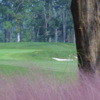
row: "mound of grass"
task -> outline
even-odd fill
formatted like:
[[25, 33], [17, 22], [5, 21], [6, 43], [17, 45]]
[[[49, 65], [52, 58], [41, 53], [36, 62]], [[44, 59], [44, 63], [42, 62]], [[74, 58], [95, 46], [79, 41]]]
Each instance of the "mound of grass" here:
[[9, 59], [24, 60], [33, 60], [31, 61], [36, 60], [36, 61], [39, 60], [52, 60], [52, 57], [65, 58], [70, 58], [68, 57], [72, 58], [77, 55], [76, 54], [75, 44], [70, 44], [60, 43], [54, 44], [56, 43], [7, 43], [3, 44], [5, 43], [0, 43], [0, 58], [1, 60], [6, 59], [11, 60]]
[[[67, 58], [74, 59], [75, 59], [74, 56], [76, 56], [76, 49], [75, 44], [68, 43], [70, 44], [62, 43], [38, 43], [29, 42], [25, 43], [0, 43], [0, 64], [3, 72], [4, 70], [7, 74], [7, 71], [14, 72], [19, 70], [21, 69], [20, 65], [21, 66], [29, 68], [35, 66], [39, 67], [40, 69], [54, 71], [59, 73], [66, 72], [70, 72], [70, 73], [74, 71], [78, 72], [77, 64], [77, 60], [75, 60], [72, 62], [59, 62], [52, 59], [53, 57], [67, 59]], [[12, 66], [18, 66], [16, 67], [12, 68], [14, 67]]]

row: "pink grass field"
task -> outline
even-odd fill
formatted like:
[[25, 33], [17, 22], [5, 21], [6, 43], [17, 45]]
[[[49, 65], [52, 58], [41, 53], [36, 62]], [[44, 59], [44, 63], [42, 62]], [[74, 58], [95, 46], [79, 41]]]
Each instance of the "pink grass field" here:
[[[39, 73], [34, 73], [30, 75], [19, 75], [9, 76], [2, 73], [0, 73], [0, 100], [100, 100], [100, 78], [92, 78], [94, 79], [85, 76], [81, 74], [81, 78], [75, 79], [67, 80], [67, 75], [65, 81], [61, 82], [52, 77], [52, 78], [48, 75], [42, 74], [38, 72]], [[36, 77], [33, 77], [34, 76]]]

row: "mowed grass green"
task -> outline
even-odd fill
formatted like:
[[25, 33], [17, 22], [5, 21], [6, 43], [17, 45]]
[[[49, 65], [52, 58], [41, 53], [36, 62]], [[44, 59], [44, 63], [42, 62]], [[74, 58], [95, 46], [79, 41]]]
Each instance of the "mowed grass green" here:
[[[0, 43], [0, 70], [3, 72], [9, 73], [17, 72], [21, 71], [19, 72], [28, 71], [23, 69], [26, 69], [36, 67], [45, 71], [52, 73], [57, 73], [57, 75], [65, 72], [70, 73], [76, 72], [78, 71], [77, 64], [77, 59], [75, 59], [76, 53], [76, 49], [75, 44], [67, 43], [39, 43], [27, 42], [23, 43]], [[53, 57], [57, 58], [68, 59], [73, 59], [73, 61], [68, 61], [70, 62], [64, 61], [60, 61], [62, 62], [56, 61], [52, 59]]]

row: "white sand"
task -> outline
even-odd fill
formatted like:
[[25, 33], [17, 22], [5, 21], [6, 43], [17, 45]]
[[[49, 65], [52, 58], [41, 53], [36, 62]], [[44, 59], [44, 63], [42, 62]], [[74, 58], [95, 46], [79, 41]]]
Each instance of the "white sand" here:
[[73, 59], [67, 59], [55, 58], [53, 56], [52, 60], [53, 59], [57, 61], [73, 61]]

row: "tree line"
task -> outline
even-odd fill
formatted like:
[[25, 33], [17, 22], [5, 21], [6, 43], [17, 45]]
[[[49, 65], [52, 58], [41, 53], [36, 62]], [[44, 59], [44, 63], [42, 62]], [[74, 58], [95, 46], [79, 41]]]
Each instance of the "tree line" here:
[[39, 42], [69, 42], [73, 43], [75, 40], [73, 24], [73, 20], [72, 18], [70, 6], [71, 4], [71, 0], [0, 0], [0, 42]]

